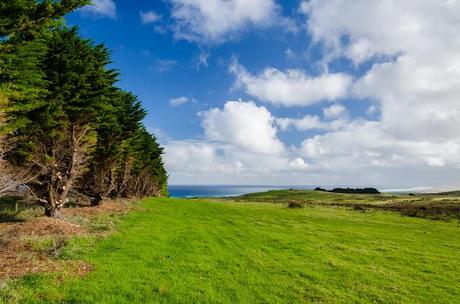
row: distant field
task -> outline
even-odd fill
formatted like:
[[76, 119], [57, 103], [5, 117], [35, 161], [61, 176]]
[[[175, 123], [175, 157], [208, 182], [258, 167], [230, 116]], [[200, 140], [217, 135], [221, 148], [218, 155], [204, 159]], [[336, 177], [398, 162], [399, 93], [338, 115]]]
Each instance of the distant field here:
[[438, 220], [445, 220], [460, 219], [460, 191], [431, 194], [341, 194], [318, 191], [306, 190], [274, 190], [265, 192], [242, 195], [234, 198], [230, 198], [230, 200], [249, 202], [259, 202], [288, 204], [294, 202], [307, 206], [316, 205], [348, 207], [357, 211], [364, 211], [372, 209], [391, 211], [398, 212], [403, 215]]
[[[74, 238], [60, 255], [60, 259], [83, 259], [93, 265], [93, 271], [82, 278], [60, 280], [59, 275], [31, 275], [0, 289], [0, 302], [9, 303], [417, 303], [460, 303], [460, 226], [458, 221], [436, 221], [402, 216], [394, 212], [371, 210], [360, 212], [341, 207], [313, 205], [292, 209], [280, 204], [174, 199], [152, 199], [142, 203], [145, 210], [132, 212], [123, 219], [115, 234], [103, 240], [87, 237]], [[269, 197], [265, 193], [245, 197], [253, 199], [282, 200], [282, 192]], [[337, 199], [343, 196], [309, 192], [310, 197]], [[300, 200], [306, 194], [296, 193]]]

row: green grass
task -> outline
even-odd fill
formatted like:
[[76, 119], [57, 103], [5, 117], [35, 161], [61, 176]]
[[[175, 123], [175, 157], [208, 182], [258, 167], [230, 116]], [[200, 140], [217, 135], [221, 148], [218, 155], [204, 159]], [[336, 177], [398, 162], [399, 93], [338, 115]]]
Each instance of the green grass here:
[[316, 303], [460, 303], [460, 225], [457, 221], [445, 222], [403, 217], [396, 213], [379, 211], [355, 212], [345, 208], [320, 206], [312, 208], [290, 209], [281, 204], [218, 202], [207, 202], [202, 200], [152, 199], [143, 203], [144, 211], [133, 212], [123, 218], [116, 233], [104, 240], [89, 236], [72, 240], [60, 255], [64, 258], [81, 258], [94, 264], [94, 271], [83, 278], [66, 279], [62, 284], [52, 275], [33, 275], [11, 283], [0, 291], [0, 302], [41, 303]]
[[322, 202], [323, 204], [332, 203], [364, 203], [383, 204], [391, 201], [406, 200], [415, 200], [416, 198], [406, 195], [382, 194], [345, 194], [308, 190], [293, 190], [275, 190], [264, 192], [246, 194], [235, 198], [229, 198], [241, 201], [257, 201], [259, 202], [284, 203], [288, 200], [300, 200], [314, 202]]

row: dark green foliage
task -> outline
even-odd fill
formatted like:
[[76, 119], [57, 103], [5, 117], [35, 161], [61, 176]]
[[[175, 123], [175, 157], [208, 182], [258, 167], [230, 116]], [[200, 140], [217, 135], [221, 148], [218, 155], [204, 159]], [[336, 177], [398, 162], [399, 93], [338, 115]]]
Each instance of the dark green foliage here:
[[129, 192], [131, 192], [138, 196], [153, 195], [168, 195], [164, 192], [167, 179], [167, 175], [163, 165], [162, 159], [163, 149], [159, 145], [155, 137], [154, 137], [144, 128], [140, 128], [137, 133], [130, 141], [130, 146], [128, 150], [128, 157], [132, 157], [132, 173], [133, 179], [129, 185]]
[[327, 190], [323, 188], [319, 187], [317, 187], [313, 190], [316, 191], [328, 192], [327, 191]]
[[332, 190], [329, 192], [336, 193], [357, 194], [380, 194], [380, 192], [375, 188], [336, 188]]
[[158, 144], [155, 138], [145, 130], [141, 122], [146, 114], [136, 96], [130, 93], [120, 91], [116, 91], [109, 102], [100, 113], [96, 128], [98, 138], [90, 168], [80, 184], [83, 192], [90, 196], [101, 199], [107, 197], [158, 195], [167, 195], [166, 187], [167, 177], [162, 161], [163, 150]]
[[62, 17], [75, 9], [90, 3], [90, 0], [63, 0], [59, 1], [51, 0], [44, 0], [40, 1], [34, 0], [2, 0], [0, 4], [0, 36], [19, 35], [31, 37], [39, 35], [43, 29], [50, 26], [56, 20]]
[[352, 194], [380, 194], [379, 190], [375, 188], [335, 188], [332, 190], [327, 190], [323, 188], [319, 187], [315, 187], [314, 191], [327, 192], [335, 193]]
[[7, 161], [18, 169], [23, 168], [31, 179], [17, 184], [25, 183], [31, 191], [27, 194], [46, 208], [48, 214], [52, 215], [67, 202], [68, 195], [76, 191], [97, 198], [127, 196], [166, 195], [167, 176], [162, 163], [162, 149], [158, 144], [155, 137], [148, 133], [142, 125], [146, 113], [135, 95], [118, 89], [115, 84], [118, 80], [118, 72], [108, 67], [111, 62], [110, 53], [104, 45], [95, 45], [92, 41], [81, 38], [77, 29], [60, 26], [59, 18], [74, 9], [89, 2], [85, 0], [40, 1], [30, 0], [8, 0], [0, 3], [0, 130], [1, 141], [13, 143], [8, 150], [0, 147], [2, 165]]
[[46, 94], [46, 82], [44, 79], [44, 74], [41, 68], [41, 62], [46, 52], [46, 46], [42, 38], [27, 42], [19, 41], [15, 38], [0, 46], [0, 95], [5, 105], [5, 109], [8, 114], [7, 124], [4, 132], [9, 133], [11, 130], [25, 128], [28, 124], [31, 121], [24, 115], [44, 104], [44, 97]]
[[[24, 114], [33, 110], [43, 104], [43, 98], [46, 92], [46, 85], [43, 78], [43, 72], [40, 68], [40, 64], [46, 51], [46, 44], [45, 39], [50, 29], [59, 21], [62, 16], [75, 9], [89, 3], [89, 0], [68, 0], [56, 1], [46, 0], [42, 1], [30, 0], [1, 0], [0, 5], [0, 105], [3, 111], [10, 112], [9, 118], [6, 125], [0, 125], [2, 133], [7, 133], [19, 128], [25, 128], [29, 122]], [[8, 105], [8, 100], [12, 101]]]

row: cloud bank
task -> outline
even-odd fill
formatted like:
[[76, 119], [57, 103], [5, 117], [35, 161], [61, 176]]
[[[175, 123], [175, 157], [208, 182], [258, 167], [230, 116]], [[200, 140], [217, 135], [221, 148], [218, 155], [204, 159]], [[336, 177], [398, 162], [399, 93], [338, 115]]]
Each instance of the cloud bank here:
[[175, 21], [174, 26], [174, 30], [176, 38], [205, 43], [218, 43], [230, 39], [251, 28], [258, 27], [266, 27], [274, 24], [281, 19], [278, 12], [279, 8], [274, 0], [253, 0], [249, 1], [245, 0], [169, 0], [172, 4], [172, 17]]
[[317, 76], [311, 76], [300, 70], [291, 69], [284, 72], [272, 67], [265, 69], [260, 75], [254, 75], [250, 73], [242, 66], [237, 61], [233, 61], [230, 67], [230, 71], [235, 75], [236, 79], [235, 87], [239, 88], [243, 88], [247, 94], [260, 100], [268, 102], [275, 105], [286, 106], [306, 106], [323, 101], [332, 101], [346, 96], [351, 85], [352, 81], [351, 77], [342, 73], [327, 73]]
[[[221, 109], [211, 109], [201, 114], [204, 137], [197, 142], [176, 142], [167, 145], [167, 162], [179, 181], [189, 174], [205, 173], [221, 181], [271, 183], [390, 185], [460, 185], [460, 80], [460, 2], [425, 0], [416, 1], [400, 0], [377, 1], [312, 0], [301, 2], [299, 9], [305, 16], [305, 24], [314, 44], [323, 45], [325, 50], [322, 62], [326, 67], [322, 74], [310, 75], [299, 69], [280, 70], [269, 66], [258, 74], [252, 73], [234, 60], [229, 69], [236, 79], [235, 86], [259, 102], [275, 106], [304, 108], [307, 112], [312, 105], [324, 104], [323, 114], [308, 114], [301, 118], [275, 117], [269, 109], [252, 102], [229, 102]], [[254, 1], [254, 7], [246, 1], [211, 1], [209, 8], [205, 8], [205, 1], [178, 1], [175, 5], [179, 27], [189, 26], [190, 30], [181, 34], [207, 39], [216, 40], [244, 29], [248, 24], [265, 24], [268, 17], [276, 13], [276, 4], [271, 1]], [[349, 99], [357, 103], [371, 100], [375, 102], [362, 117], [353, 117], [340, 101]], [[355, 68], [365, 69], [360, 75], [348, 71], [329, 73], [327, 66], [336, 59], [349, 60]], [[299, 144], [290, 145], [284, 144], [280, 134], [293, 131], [308, 132]], [[200, 154], [207, 155], [209, 161], [201, 162], [197, 159], [193, 165], [204, 169], [195, 168], [195, 172], [179, 168], [178, 163], [187, 167], [187, 156]], [[222, 14], [230, 15], [227, 23], [219, 24], [214, 14], [221, 3]], [[379, 117], [368, 120], [377, 113]]]

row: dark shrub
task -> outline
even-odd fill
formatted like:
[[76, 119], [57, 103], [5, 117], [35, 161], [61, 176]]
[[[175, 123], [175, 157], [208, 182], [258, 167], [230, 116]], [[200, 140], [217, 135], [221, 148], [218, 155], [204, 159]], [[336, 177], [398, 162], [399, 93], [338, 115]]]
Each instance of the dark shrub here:
[[380, 194], [380, 191], [375, 188], [336, 188], [329, 192], [337, 193], [352, 194]]
[[288, 203], [288, 207], [291, 208], [302, 208], [304, 207], [304, 203], [303, 202], [295, 201], [291, 201]]
[[320, 187], [316, 187], [314, 190], [314, 191], [318, 191], [327, 192], [327, 190]]

